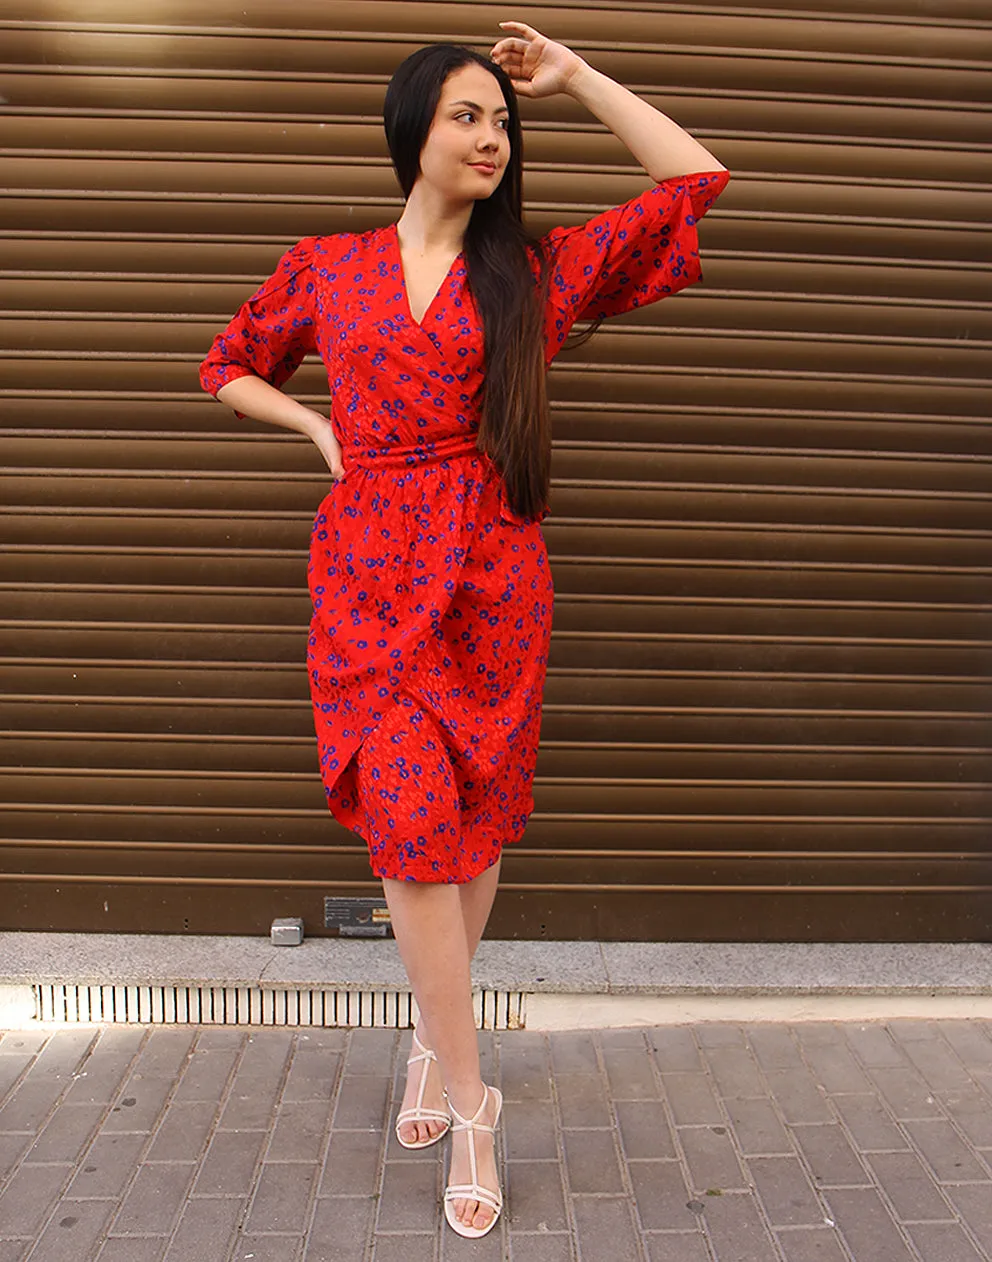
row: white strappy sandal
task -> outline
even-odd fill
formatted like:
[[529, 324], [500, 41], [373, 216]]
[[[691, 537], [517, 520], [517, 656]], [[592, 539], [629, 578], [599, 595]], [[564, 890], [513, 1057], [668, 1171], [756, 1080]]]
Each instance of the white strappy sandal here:
[[[431, 1061], [437, 1061], [436, 1053], [431, 1049], [425, 1048], [413, 1030], [413, 1042], [420, 1050], [420, 1054], [411, 1054], [407, 1061], [408, 1067], [419, 1060], [423, 1062], [416, 1105], [399, 1113], [395, 1127], [397, 1140], [405, 1149], [421, 1149], [436, 1143], [447, 1134], [451, 1124], [451, 1116], [449, 1112], [423, 1108], [423, 1100]], [[441, 1121], [448, 1123], [437, 1135], [424, 1141], [410, 1143], [404, 1140], [400, 1135], [400, 1125], [410, 1121], [418, 1122]]]
[[[444, 1195], [444, 1211], [448, 1223], [459, 1235], [469, 1238], [480, 1238], [489, 1232], [499, 1218], [503, 1203], [501, 1191], [497, 1188], [495, 1192], [479, 1184], [473, 1131], [478, 1130], [488, 1131], [494, 1135], [500, 1116], [503, 1099], [499, 1089], [484, 1084], [485, 1090], [482, 1103], [471, 1120], [463, 1118], [449, 1101], [452, 1117], [457, 1120], [451, 1125], [454, 1131], [469, 1130], [469, 1154], [471, 1182], [467, 1184], [447, 1186]], [[453, 1202], [457, 1199], [475, 1200], [489, 1205], [494, 1211], [493, 1217], [486, 1227], [479, 1229], [457, 1220]], [[490, 1091], [497, 1097], [497, 1106], [493, 1124], [487, 1125], [478, 1121], [487, 1103]]]

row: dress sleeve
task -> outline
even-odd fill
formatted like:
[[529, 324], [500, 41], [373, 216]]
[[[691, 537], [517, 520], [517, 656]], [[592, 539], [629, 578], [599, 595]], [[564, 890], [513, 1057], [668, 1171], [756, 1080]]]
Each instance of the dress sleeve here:
[[636, 197], [577, 226], [553, 228], [543, 239], [551, 268], [545, 334], [548, 363], [556, 355], [574, 322], [616, 315], [655, 302], [702, 279], [696, 225], [728, 183], [731, 174], [725, 171], [676, 176], [659, 182]]
[[240, 308], [228, 325], [215, 339], [200, 367], [200, 381], [204, 390], [213, 395], [224, 385], [240, 377], [256, 375], [277, 388], [285, 383], [296, 370], [308, 352], [316, 349], [316, 324], [314, 316], [314, 281], [312, 269], [315, 237], [302, 240], [283, 255], [275, 271]]

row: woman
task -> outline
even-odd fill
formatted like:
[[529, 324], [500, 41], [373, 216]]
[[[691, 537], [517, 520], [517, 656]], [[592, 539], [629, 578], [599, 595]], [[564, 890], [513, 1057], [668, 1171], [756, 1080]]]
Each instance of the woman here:
[[[384, 127], [406, 203], [398, 221], [372, 231], [306, 238], [292, 249], [216, 340], [200, 371], [203, 387], [241, 413], [303, 433], [318, 446], [335, 481], [317, 512], [311, 537], [309, 583], [313, 606], [308, 659], [320, 768], [330, 811], [368, 843], [372, 872], [381, 877], [395, 936], [421, 1014], [397, 1134], [404, 1147], [423, 1148], [454, 1130], [445, 1215], [459, 1235], [480, 1236], [490, 1230], [503, 1206], [493, 1151], [502, 1095], [481, 1081], [469, 966], [494, 900], [503, 845], [519, 842], [530, 815], [554, 590], [539, 521], [547, 513], [550, 443], [545, 371], [577, 319], [597, 320], [659, 299], [700, 279], [695, 223], [730, 179], [725, 167], [680, 127], [566, 48], [520, 22], [503, 22], [510, 31], [485, 58], [461, 46], [431, 45], [402, 63], [387, 89]], [[515, 94], [538, 99], [558, 92], [580, 101], [624, 142], [656, 183], [648, 192], [575, 228], [557, 228], [537, 241], [521, 223], [521, 130]], [[279, 391], [308, 351], [318, 351], [327, 368], [332, 401], [329, 421]]]

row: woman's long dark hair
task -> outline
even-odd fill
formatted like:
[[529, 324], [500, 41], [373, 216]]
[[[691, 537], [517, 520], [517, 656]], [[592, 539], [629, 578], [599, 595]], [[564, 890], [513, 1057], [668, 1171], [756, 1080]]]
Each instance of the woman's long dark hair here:
[[[485, 384], [477, 445], [501, 469], [511, 509], [528, 518], [539, 518], [549, 499], [551, 434], [545, 372], [543, 318], [548, 282], [548, 264], [538, 240], [526, 231], [522, 219], [522, 131], [515, 91], [504, 70], [478, 53], [461, 45], [435, 44], [417, 50], [400, 64], [388, 86], [383, 110], [387, 144], [404, 197], [408, 197], [420, 172], [420, 156], [439, 102], [443, 84], [452, 71], [475, 62], [495, 76], [509, 113], [510, 156], [501, 181], [490, 197], [476, 200], [463, 243], [469, 283], [484, 328]], [[538, 264], [537, 282], [530, 262], [532, 256]]]

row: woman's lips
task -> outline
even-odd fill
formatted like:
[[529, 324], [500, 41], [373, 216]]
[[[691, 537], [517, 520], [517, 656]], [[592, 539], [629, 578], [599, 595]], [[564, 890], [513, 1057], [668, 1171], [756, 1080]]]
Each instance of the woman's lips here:
[[493, 164], [485, 163], [469, 163], [473, 168], [482, 173], [488, 175], [494, 174], [496, 169]]

